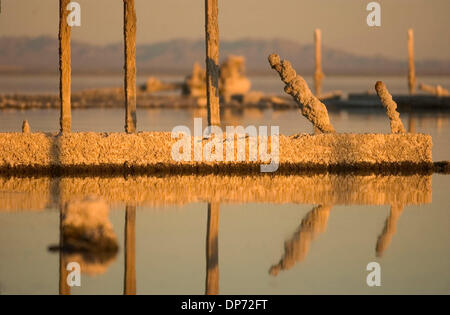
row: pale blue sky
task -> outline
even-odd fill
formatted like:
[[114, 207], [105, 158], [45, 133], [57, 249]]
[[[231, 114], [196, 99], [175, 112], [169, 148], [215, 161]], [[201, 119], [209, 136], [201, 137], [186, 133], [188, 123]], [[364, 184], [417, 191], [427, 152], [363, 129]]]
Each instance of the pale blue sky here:
[[[380, 28], [369, 28], [366, 23], [368, 0], [219, 0], [220, 28], [221, 39], [237, 39], [249, 37], [262, 39], [281, 37], [304, 43], [312, 43], [314, 27], [322, 28], [324, 44], [329, 46], [364, 55], [382, 54], [393, 57], [403, 58], [406, 52], [406, 32], [409, 27], [414, 27], [416, 36], [416, 59], [431, 58], [450, 59], [450, 29], [448, 19], [450, 8], [450, 0], [380, 0], [382, 11], [382, 24]], [[204, 37], [204, 0], [136, 0], [138, 23], [138, 43], [151, 43], [176, 38], [191, 38], [196, 39]], [[56, 36], [58, 29], [58, 0], [1, 0], [2, 10], [0, 17], [0, 36], [30, 36], [47, 35]], [[78, 0], [82, 9], [82, 26], [73, 30], [73, 39], [99, 44], [113, 43], [122, 40], [122, 0]]]

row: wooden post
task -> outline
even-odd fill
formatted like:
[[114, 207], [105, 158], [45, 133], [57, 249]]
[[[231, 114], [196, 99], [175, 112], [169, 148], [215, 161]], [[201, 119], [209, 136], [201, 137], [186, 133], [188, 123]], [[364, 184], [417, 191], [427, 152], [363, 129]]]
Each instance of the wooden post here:
[[135, 248], [136, 240], [135, 242], [136, 232], [135, 224], [136, 218], [136, 206], [126, 205], [125, 232], [125, 267], [124, 290], [124, 295], [136, 295], [136, 269], [135, 252]]
[[322, 65], [321, 42], [321, 30], [319, 29], [315, 29], [315, 37], [314, 35], [315, 43], [315, 69], [314, 80], [315, 96], [319, 98], [321, 94], [321, 86], [322, 80], [324, 75], [322, 71]]
[[207, 99], [208, 123], [210, 126], [215, 125], [220, 125], [219, 89], [219, 38], [218, 15], [218, 0], [205, 0], [205, 21], [206, 43], [206, 71]]
[[137, 120], [136, 115], [136, 16], [134, 0], [124, 0], [124, 44], [125, 66], [124, 88], [125, 92], [125, 109], [126, 113], [125, 122], [125, 131], [128, 133], [135, 133]]
[[71, 132], [71, 49], [70, 45], [71, 29], [67, 22], [67, 17], [69, 12], [66, 8], [70, 1], [71, 0], [60, 0], [59, 3], [59, 63], [60, 81], [60, 132]]
[[206, 274], [205, 295], [215, 295], [219, 294], [219, 277], [218, 254], [218, 238], [219, 218], [220, 206], [219, 202], [212, 202], [208, 204], [208, 220], [206, 248], [206, 262], [207, 270]]
[[408, 64], [408, 82], [409, 92], [411, 95], [415, 94], [416, 88], [415, 66], [414, 61], [414, 36], [413, 29], [409, 29], [408, 32], [408, 53], [409, 57]]

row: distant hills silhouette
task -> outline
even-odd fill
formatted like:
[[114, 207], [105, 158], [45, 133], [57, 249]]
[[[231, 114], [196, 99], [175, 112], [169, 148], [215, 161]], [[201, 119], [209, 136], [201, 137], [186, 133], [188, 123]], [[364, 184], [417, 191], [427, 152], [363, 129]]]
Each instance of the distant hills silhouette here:
[[[223, 40], [220, 44], [220, 54], [221, 60], [230, 54], [242, 55], [246, 57], [247, 67], [247, 72], [255, 74], [266, 74], [272, 72], [266, 59], [269, 54], [275, 52], [289, 60], [300, 74], [312, 74], [314, 65], [314, 48], [312, 44], [301, 44], [294, 41], [282, 39], [263, 40], [250, 38], [232, 41]], [[26, 37], [1, 37], [0, 42], [0, 73], [58, 73], [58, 45], [57, 38], [45, 37], [30, 38]], [[193, 62], [198, 61], [203, 65], [205, 53], [204, 40], [175, 39], [151, 44], [137, 44], [137, 56], [138, 74], [160, 74], [164, 73], [185, 74], [191, 71]], [[405, 54], [397, 59], [380, 56], [362, 56], [325, 46], [323, 48], [323, 66], [325, 74], [347, 74], [351, 75], [360, 74], [406, 74], [407, 68], [407, 52], [405, 46]], [[121, 73], [123, 68], [123, 43], [99, 46], [72, 40], [72, 73]], [[436, 75], [450, 75], [450, 60], [416, 60], [416, 70], [419, 75], [431, 74]]]

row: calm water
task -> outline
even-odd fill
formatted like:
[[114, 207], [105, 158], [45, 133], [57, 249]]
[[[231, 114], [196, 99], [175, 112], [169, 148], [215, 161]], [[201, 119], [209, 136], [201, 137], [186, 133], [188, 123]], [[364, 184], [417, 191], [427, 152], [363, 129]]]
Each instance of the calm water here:
[[[111, 178], [0, 178], [0, 294], [31, 293], [55, 294], [59, 293], [60, 262], [81, 259], [49, 251], [48, 247], [59, 243], [59, 211], [63, 204], [91, 196], [103, 197], [110, 207], [109, 217], [120, 247], [118, 254], [99, 264], [87, 264], [81, 279], [81, 288], [71, 288], [71, 294], [123, 294], [125, 280], [136, 284], [137, 294], [204, 294], [206, 289], [212, 287], [223, 294], [283, 294], [346, 293], [378, 294], [385, 293], [450, 293], [450, 198], [448, 192], [450, 176], [434, 174], [429, 176], [309, 176], [303, 175], [268, 178], [177, 177]], [[311, 125], [296, 110], [282, 111], [227, 110], [222, 113], [223, 125], [279, 125], [283, 134], [311, 132]], [[405, 126], [433, 136], [433, 160], [450, 160], [450, 116], [449, 112], [401, 113]], [[389, 132], [389, 121], [382, 110], [343, 111], [332, 112], [330, 119], [339, 132]], [[193, 126], [193, 117], [207, 117], [203, 110], [160, 110], [138, 110], [138, 130], [170, 130], [176, 125]], [[32, 130], [58, 131], [58, 112], [54, 110], [0, 111], [0, 132], [20, 131], [22, 120], [29, 119]], [[73, 130], [78, 131], [123, 131], [123, 111], [118, 109], [73, 110]], [[35, 84], [29, 86], [30, 77], [0, 78], [0, 92], [55, 92], [55, 81], [53, 77], [34, 79]], [[329, 89], [340, 89], [346, 92], [368, 90], [363, 88], [376, 78], [329, 78]], [[74, 79], [75, 88], [120, 85], [117, 77]], [[373, 260], [381, 264], [381, 287], [368, 287], [366, 283], [366, 265]], [[205, 244], [217, 238], [218, 274], [208, 267]], [[267, 78], [255, 78], [254, 89], [282, 93], [277, 81]], [[218, 222], [208, 235], [208, 211]], [[403, 78], [392, 78], [392, 85], [402, 93]], [[135, 237], [125, 242], [126, 225]], [[135, 220], [126, 220], [126, 207], [130, 213], [136, 213]], [[125, 259], [135, 256], [135, 261], [125, 268]]]

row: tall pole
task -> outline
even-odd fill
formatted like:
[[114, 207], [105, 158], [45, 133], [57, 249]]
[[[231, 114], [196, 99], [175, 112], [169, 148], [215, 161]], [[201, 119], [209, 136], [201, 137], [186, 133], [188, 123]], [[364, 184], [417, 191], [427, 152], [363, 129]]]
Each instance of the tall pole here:
[[136, 216], [136, 206], [126, 205], [125, 232], [125, 268], [124, 291], [124, 295], [136, 295], [136, 275], [135, 246], [136, 230], [135, 226]]
[[315, 68], [314, 81], [315, 95], [316, 97], [320, 97], [321, 93], [321, 83], [324, 75], [322, 71], [322, 64], [321, 43], [321, 30], [319, 29], [315, 29], [314, 37], [315, 41]]
[[125, 108], [126, 112], [125, 123], [125, 131], [128, 133], [136, 133], [136, 57], [136, 16], [134, 0], [124, 0], [124, 44], [125, 66], [124, 91], [125, 89]]
[[409, 91], [410, 95], [415, 94], [416, 88], [415, 66], [414, 61], [414, 36], [413, 29], [409, 29], [408, 32], [408, 58], [409, 56], [408, 63], [408, 83]]
[[60, 132], [71, 132], [71, 47], [70, 45], [71, 29], [67, 22], [67, 18], [69, 11], [67, 10], [67, 6], [71, 0], [59, 0], [59, 61], [60, 83]]
[[220, 202], [212, 202], [208, 204], [208, 211], [206, 251], [206, 262], [207, 270], [206, 274], [205, 293], [207, 295], [215, 295], [219, 294], [219, 277], [218, 254], [218, 234], [219, 222]]
[[219, 91], [219, 38], [218, 15], [218, 0], [205, 0], [205, 20], [206, 42], [206, 71], [207, 99], [208, 123], [210, 126], [215, 125], [220, 125]]

